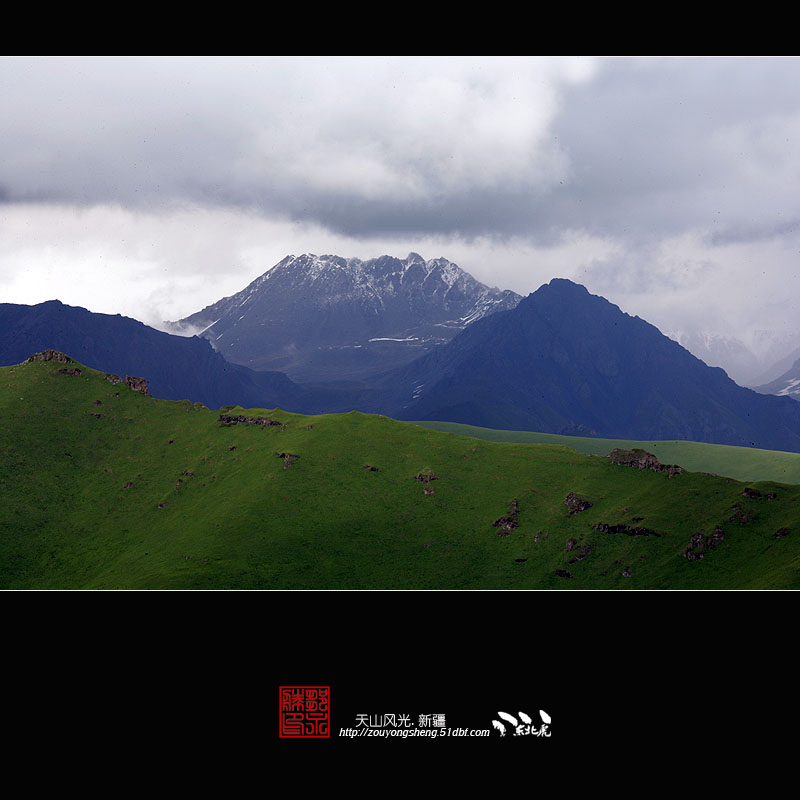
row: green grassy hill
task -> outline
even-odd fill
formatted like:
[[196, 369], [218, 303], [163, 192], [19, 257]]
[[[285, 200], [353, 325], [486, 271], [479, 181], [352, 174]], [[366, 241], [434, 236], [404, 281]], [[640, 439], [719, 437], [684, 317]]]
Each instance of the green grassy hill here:
[[800, 453], [779, 451], [686, 441], [642, 441], [571, 436], [523, 431], [498, 430], [448, 422], [420, 421], [413, 423], [431, 429], [489, 441], [500, 442], [551, 444], [567, 446], [582, 452], [605, 456], [616, 448], [627, 449], [640, 448], [652, 453], [663, 463], [676, 463], [691, 471], [709, 472], [743, 481], [769, 480], [800, 485]]
[[0, 369], [0, 589], [593, 589], [796, 588], [800, 581], [800, 487], [781, 483], [747, 484], [697, 473], [675, 475], [626, 467], [562, 446], [481, 441], [361, 413], [308, 417], [277, 410], [231, 410], [229, 415], [268, 418], [274, 425], [219, 422], [220, 413], [193, 404], [156, 400], [78, 364], [37, 361]]

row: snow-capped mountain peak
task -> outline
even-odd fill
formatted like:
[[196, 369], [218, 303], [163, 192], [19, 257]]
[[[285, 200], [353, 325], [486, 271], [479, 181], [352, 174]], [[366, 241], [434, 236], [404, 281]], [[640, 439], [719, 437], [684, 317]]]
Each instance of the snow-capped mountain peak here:
[[[360, 349], [368, 351], [372, 370], [384, 369], [390, 346], [380, 343], [393, 342], [404, 351], [403, 360], [417, 348], [428, 349], [449, 340], [461, 329], [488, 314], [515, 307], [521, 298], [515, 293], [485, 286], [444, 256], [428, 260], [413, 251], [403, 260], [387, 255], [367, 260], [324, 254], [288, 255], [236, 294], [223, 299], [177, 324], [200, 331], [230, 360], [257, 368], [276, 368], [307, 379], [322, 376], [317, 367], [307, 370], [309, 358], [319, 366], [336, 349]], [[300, 359], [305, 366], [293, 369]], [[345, 368], [336, 377], [349, 374]], [[327, 368], [319, 367], [328, 378]]]

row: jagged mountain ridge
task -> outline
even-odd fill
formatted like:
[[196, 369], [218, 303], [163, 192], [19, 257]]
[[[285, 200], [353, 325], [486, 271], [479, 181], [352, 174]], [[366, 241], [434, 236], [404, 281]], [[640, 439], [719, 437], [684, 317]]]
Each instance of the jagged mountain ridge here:
[[352, 379], [359, 380], [408, 362], [445, 343], [471, 323], [497, 311], [514, 307], [521, 298], [517, 293], [485, 286], [445, 257], [426, 261], [419, 254], [411, 253], [403, 260], [386, 255], [370, 260], [310, 254], [288, 256], [236, 294], [223, 299], [174, 324], [177, 328], [200, 333], [229, 361], [257, 369], [273, 369], [285, 372], [294, 380], [309, 381]]

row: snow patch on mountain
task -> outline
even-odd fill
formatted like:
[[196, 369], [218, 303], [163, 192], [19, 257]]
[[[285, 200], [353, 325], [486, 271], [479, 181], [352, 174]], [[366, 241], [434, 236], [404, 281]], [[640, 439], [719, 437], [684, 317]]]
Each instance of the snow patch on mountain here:
[[800, 378], [795, 379], [791, 379], [786, 386], [775, 394], [782, 395], [790, 395], [800, 393], [800, 389], [797, 388], [800, 387]]

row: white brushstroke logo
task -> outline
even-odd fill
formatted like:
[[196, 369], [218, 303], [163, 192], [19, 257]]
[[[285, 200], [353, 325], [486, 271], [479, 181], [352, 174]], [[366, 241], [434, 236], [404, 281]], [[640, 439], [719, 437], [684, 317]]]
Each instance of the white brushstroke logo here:
[[[520, 711], [518, 713], [519, 720], [510, 714], [503, 711], [498, 711], [497, 716], [511, 726], [515, 736], [524, 735], [531, 735], [541, 737], [551, 737], [550, 731], [551, 717], [544, 711], [539, 709], [539, 715], [543, 724], [537, 729], [532, 718], [524, 712]], [[505, 736], [507, 732], [506, 724], [498, 720], [492, 720], [492, 724], [495, 729], [499, 731], [501, 736]]]

